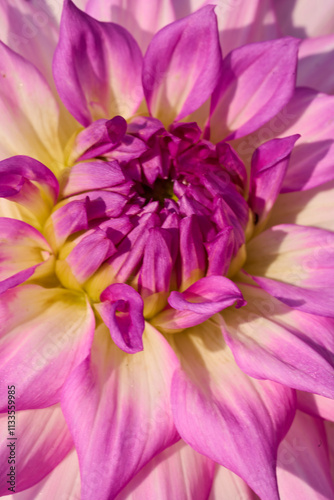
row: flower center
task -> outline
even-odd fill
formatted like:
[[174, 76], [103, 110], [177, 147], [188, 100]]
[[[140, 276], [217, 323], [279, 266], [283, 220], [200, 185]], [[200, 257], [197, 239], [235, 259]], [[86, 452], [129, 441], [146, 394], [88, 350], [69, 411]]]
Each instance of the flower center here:
[[61, 182], [61, 197], [46, 226], [46, 233], [57, 253], [56, 274], [65, 287], [85, 290], [93, 301], [98, 301], [102, 291], [112, 283], [126, 283], [139, 292], [144, 301], [146, 317], [152, 317], [166, 306], [168, 295], [175, 290], [183, 291], [203, 276], [235, 274], [244, 261], [245, 230], [249, 219], [249, 209], [244, 197], [243, 165], [228, 144], [214, 145], [202, 139], [200, 130], [196, 123], [175, 123], [167, 132], [159, 120], [140, 116], [127, 125], [121, 116], [110, 120], [99, 120], [76, 136], [69, 158], [72, 165], [66, 172]]

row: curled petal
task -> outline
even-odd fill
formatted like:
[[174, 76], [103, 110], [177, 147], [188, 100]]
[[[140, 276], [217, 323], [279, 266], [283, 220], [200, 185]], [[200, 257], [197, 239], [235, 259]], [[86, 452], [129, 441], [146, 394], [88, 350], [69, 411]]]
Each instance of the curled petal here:
[[119, 348], [128, 353], [135, 353], [143, 349], [142, 337], [145, 325], [143, 314], [143, 301], [141, 297], [131, 286], [120, 283], [115, 283], [106, 288], [101, 295], [101, 303], [95, 305], [103, 320], [109, 329], [111, 337]]
[[282, 224], [269, 229], [254, 238], [247, 246], [248, 259], [244, 269], [264, 289], [290, 307], [313, 314], [318, 315], [333, 317], [334, 299], [333, 285], [334, 279], [334, 233], [316, 228], [294, 225]]
[[242, 307], [245, 303], [241, 293], [237, 286], [227, 278], [213, 275], [213, 276], [202, 278], [192, 285], [182, 293], [174, 291], [169, 295], [168, 302], [171, 307], [163, 311], [153, 319], [154, 325], [166, 331], [181, 330], [201, 323], [223, 309], [236, 303], [236, 307]]

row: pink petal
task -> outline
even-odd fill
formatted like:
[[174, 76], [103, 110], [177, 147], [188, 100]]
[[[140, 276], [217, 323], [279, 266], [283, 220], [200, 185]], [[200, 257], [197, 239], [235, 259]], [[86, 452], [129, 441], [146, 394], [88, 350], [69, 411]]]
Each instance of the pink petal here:
[[96, 341], [93, 347], [91, 360], [84, 363], [75, 371], [67, 383], [63, 393], [62, 407], [78, 452], [82, 482], [82, 500], [89, 500], [96, 495], [96, 476], [105, 478], [99, 485], [99, 500], [107, 500], [114, 498], [136, 473], [157, 454], [178, 440], [171, 413], [169, 398], [171, 379], [178, 362], [174, 353], [160, 334], [147, 324], [144, 336], [144, 351], [131, 355], [124, 353], [111, 341], [109, 331], [103, 326], [96, 331]]
[[[34, 486], [24, 491], [15, 494], [15, 495], [7, 497], [10, 500], [35, 500], [41, 498], [41, 499], [56, 500], [80, 500], [80, 492], [81, 488], [80, 479], [79, 467], [77, 455], [74, 449], [73, 449], [56, 468], [41, 481]], [[97, 475], [94, 480], [98, 480]]]
[[52, 171], [57, 172], [62, 164], [63, 156], [58, 138], [58, 106], [45, 79], [32, 64], [14, 52], [1, 42], [0, 47], [0, 72], [1, 76], [0, 105], [1, 124], [0, 128], [1, 138], [0, 157], [4, 158], [18, 154], [25, 155], [35, 158], [48, 166]]
[[55, 53], [53, 65], [54, 76], [58, 92], [67, 108], [76, 119], [85, 127], [98, 118], [111, 118], [115, 115], [121, 115], [127, 118], [135, 112], [142, 99], [142, 92], [140, 78], [142, 59], [141, 52], [134, 38], [122, 27], [112, 23], [100, 23], [78, 9], [71, 0], [65, 0], [60, 29], [60, 39]]
[[277, 462], [278, 466], [277, 474], [280, 497], [281, 500], [290, 500], [292, 491], [295, 498], [301, 498], [307, 500], [326, 500], [334, 498], [334, 487], [330, 472], [330, 465], [326, 435], [324, 426], [320, 419], [316, 419], [297, 411], [295, 419], [287, 435], [281, 444], [279, 449]]
[[254, 214], [256, 214], [258, 224], [265, 220], [273, 206], [280, 191], [288, 166], [290, 155], [296, 141], [299, 137], [298, 134], [284, 139], [274, 139], [265, 143], [255, 150], [252, 159], [252, 166], [250, 182], [250, 190], [248, 203]]
[[246, 306], [238, 310], [237, 315], [233, 309], [224, 311], [223, 316], [223, 330], [224, 336], [235, 357], [236, 361], [242, 370], [249, 375], [258, 379], [269, 379], [290, 387], [330, 397], [334, 397], [334, 344], [331, 332], [333, 328], [334, 320], [330, 318], [315, 316], [289, 308], [261, 289], [249, 285], [238, 284], [248, 302]]
[[250, 158], [254, 149], [264, 142], [273, 138], [279, 138], [297, 134], [301, 136], [291, 155], [289, 167], [283, 183], [282, 192], [289, 192], [309, 189], [327, 182], [333, 179], [333, 158], [334, 143], [333, 139], [334, 125], [332, 118], [334, 111], [334, 96], [320, 94], [309, 88], [297, 88], [290, 102], [273, 118], [256, 132], [234, 146], [244, 160]]
[[299, 60], [297, 76], [297, 86], [305, 86], [310, 87], [320, 92], [330, 94], [334, 94], [334, 76], [331, 70], [334, 54], [334, 35], [332, 34], [325, 36], [321, 36], [317, 38], [309, 38], [302, 41], [299, 52]]
[[[83, 237], [66, 258], [66, 261], [69, 265], [72, 272], [79, 283], [83, 283], [100, 268], [103, 262], [116, 252], [115, 246], [104, 230], [98, 228], [90, 234], [87, 234]], [[87, 259], [87, 255], [89, 255], [89, 259]]]
[[141, 294], [147, 296], [159, 292], [168, 292], [170, 283], [173, 263], [171, 252], [171, 236], [167, 229], [155, 228], [150, 229], [149, 239], [150, 243], [145, 248], [143, 261], [139, 277], [139, 282]]
[[0, 220], [0, 294], [8, 289], [23, 282], [33, 275], [36, 269], [47, 260], [52, 251], [44, 237], [35, 229], [24, 222], [13, 219], [1, 217]]
[[[0, 39], [5, 43], [13, 50], [35, 65], [44, 76], [52, 87], [53, 81], [51, 67], [52, 58], [58, 37], [58, 24], [55, 18], [50, 11], [49, 6], [46, 1], [40, 2], [23, 2], [19, 0], [13, 0], [10, 2], [3, 0], [0, 3], [0, 17], [2, 21], [0, 28]], [[62, 4], [58, 3], [54, 5], [58, 10], [60, 14]]]
[[217, 142], [222, 139], [235, 139], [251, 133], [276, 115], [290, 99], [294, 91], [298, 49], [299, 41], [292, 38], [284, 38], [277, 40], [252, 44], [233, 50], [224, 60], [221, 78], [213, 95], [212, 100], [210, 124], [211, 140]]
[[143, 86], [150, 113], [167, 124], [185, 117], [201, 106], [211, 94], [217, 83], [221, 67], [222, 58], [219, 43], [216, 17], [213, 10], [213, 6], [208, 6], [189, 16], [173, 23], [164, 28], [154, 36], [148, 48], [144, 59], [143, 72]]
[[333, 291], [334, 273], [334, 233], [320, 229], [305, 226], [287, 225], [282, 224], [269, 229], [254, 238], [247, 246], [247, 262], [244, 268], [261, 287], [277, 298], [291, 307], [313, 314], [333, 317], [334, 295]]
[[[8, 433], [8, 421], [13, 422], [8, 417], [7, 412], [0, 415], [0, 424], [2, 440], [0, 450], [0, 468], [1, 476], [7, 479], [2, 481], [0, 489], [0, 495], [8, 494], [9, 481], [10, 466], [14, 466], [15, 474], [15, 493], [29, 488], [40, 481], [56, 467], [66, 456], [73, 446], [73, 442], [59, 405], [42, 409], [20, 411], [15, 413], [15, 430], [12, 436]], [[8, 460], [12, 449], [13, 453], [11, 458], [12, 462]], [[21, 390], [16, 385], [16, 391]]]
[[[217, 2], [215, 11], [217, 16], [220, 35], [220, 43], [223, 50], [224, 54], [228, 54], [231, 50], [246, 44], [277, 38], [280, 36], [276, 24], [276, 19], [271, 0], [226, 0]], [[181, 1], [174, 2], [174, 6], [177, 18], [183, 17], [206, 5], [212, 4], [211, 0], [190, 0], [186, 2]]]
[[[258, 381], [247, 376], [236, 365], [231, 354], [223, 340], [218, 326], [210, 321], [185, 333], [172, 336], [173, 346], [180, 357], [183, 369], [177, 370], [173, 378], [171, 398], [175, 423], [180, 435], [191, 447], [242, 477], [253, 490], [262, 498], [279, 499], [275, 474], [275, 460], [278, 444], [290, 426], [294, 413], [294, 396], [293, 391], [279, 384], [267, 381]], [[239, 458], [242, 449], [242, 460]]]
[[134, 37], [139, 44], [142, 50], [146, 51], [148, 45], [151, 40], [154, 33], [175, 20], [175, 16], [172, 1], [168, 0], [150, 0], [149, 4], [146, 0], [88, 0], [87, 6], [85, 10], [88, 14], [100, 21], [105, 21], [117, 23], [127, 29]]
[[[39, 408], [54, 404], [59, 401], [59, 393], [63, 384], [71, 372], [89, 353], [95, 326], [94, 316], [84, 294], [62, 289], [47, 289], [34, 285], [24, 285], [7, 291], [1, 296], [0, 315], [0, 323], [1, 333], [0, 346], [2, 361], [0, 372], [1, 379], [5, 385], [16, 385], [17, 389], [16, 400], [16, 410], [24, 409]], [[4, 392], [1, 398], [1, 409], [7, 409], [7, 396]]]
[[221, 500], [222, 491], [224, 493], [226, 500], [230, 499], [251, 500], [257, 500], [258, 498], [255, 494], [243, 480], [238, 476], [229, 470], [217, 464], [216, 467], [216, 473], [214, 479], [212, 488], [208, 500]]
[[87, 191], [109, 188], [122, 183], [125, 181], [125, 177], [119, 164], [115, 161], [108, 162], [101, 160], [95, 160], [90, 162], [76, 163], [71, 169], [67, 180], [62, 192], [64, 197], [70, 196]]
[[319, 9], [315, 9], [313, 0], [305, 0], [293, 3], [289, 0], [274, 0], [274, 5], [281, 30], [285, 35], [290, 35], [304, 38], [324, 35], [333, 33], [334, 25], [334, 13], [333, 2], [330, 0], [323, 0]]
[[164, 500], [169, 500], [173, 498], [185, 500], [202, 500], [207, 499], [211, 487], [214, 470], [214, 463], [209, 459], [198, 453], [183, 442], [179, 441], [152, 459], [133, 479], [122, 491], [116, 498], [116, 500], [141, 500], [145, 499]]
[[139, 351], [143, 350], [142, 336], [145, 328], [145, 323], [143, 313], [143, 301], [140, 295], [131, 286], [121, 283], [115, 283], [106, 288], [101, 295], [101, 304], [94, 304], [108, 328], [112, 338], [117, 346], [125, 352], [133, 354]]

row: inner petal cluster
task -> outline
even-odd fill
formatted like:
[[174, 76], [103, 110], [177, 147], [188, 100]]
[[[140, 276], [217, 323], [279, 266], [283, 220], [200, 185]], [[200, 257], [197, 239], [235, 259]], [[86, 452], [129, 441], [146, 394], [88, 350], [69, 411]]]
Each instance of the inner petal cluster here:
[[170, 291], [183, 291], [201, 278], [214, 275], [225, 276], [234, 272], [233, 260], [239, 255], [245, 241], [245, 232], [249, 219], [249, 208], [244, 198], [246, 173], [243, 165], [229, 145], [222, 143], [215, 145], [201, 138], [201, 131], [196, 123], [175, 123], [167, 131], [158, 119], [137, 116], [128, 126], [122, 117], [117, 116], [110, 120], [98, 120], [78, 134], [72, 142], [68, 161], [73, 164], [63, 174], [59, 201], [46, 225], [46, 235], [57, 254], [56, 273], [64, 287], [85, 289], [93, 301], [98, 301], [104, 289], [114, 283], [125, 283], [135, 288], [144, 300], [144, 315], [148, 318], [165, 308]]

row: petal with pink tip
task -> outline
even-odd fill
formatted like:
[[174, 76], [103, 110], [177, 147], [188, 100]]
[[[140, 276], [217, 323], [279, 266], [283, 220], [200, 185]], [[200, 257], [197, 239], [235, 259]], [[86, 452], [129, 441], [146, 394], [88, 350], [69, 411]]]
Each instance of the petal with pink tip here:
[[[275, 474], [275, 460], [278, 445], [290, 426], [294, 415], [295, 400], [293, 390], [270, 381], [258, 381], [247, 376], [237, 366], [230, 351], [223, 340], [219, 326], [210, 320], [200, 326], [172, 337], [171, 342], [181, 361], [182, 369], [177, 370], [173, 378], [171, 398], [175, 424], [181, 436], [191, 447], [242, 477], [253, 490], [262, 498], [279, 499]], [[240, 460], [240, 450], [242, 450], [242, 460]]]
[[151, 115], [160, 119], [165, 124], [169, 124], [175, 120], [179, 120], [185, 117], [197, 109], [209, 98], [217, 83], [221, 68], [222, 57], [219, 42], [216, 16], [212, 6], [207, 6], [193, 14], [171, 24], [159, 31], [153, 38], [148, 48], [144, 59], [143, 70], [143, 86], [145, 95]]
[[211, 276], [202, 278], [181, 293], [176, 291], [171, 292], [168, 301], [170, 307], [163, 311], [153, 319], [153, 324], [164, 331], [171, 332], [174, 330], [181, 330], [202, 323], [215, 314], [226, 308], [235, 304], [238, 309], [245, 304], [241, 293], [237, 286], [227, 278], [213, 275]]
[[273, 117], [285, 106], [292, 96], [295, 86], [297, 56], [299, 41], [290, 37], [277, 40], [251, 44], [234, 50], [224, 59], [221, 77], [212, 98], [212, 103], [210, 123], [211, 139], [216, 142], [222, 139], [234, 139], [242, 137], [253, 132]]
[[334, 59], [334, 34], [314, 38], [309, 38], [302, 41], [299, 51], [299, 60], [297, 76], [297, 86], [302, 86], [310, 87], [320, 92], [330, 94], [334, 94], [334, 78], [333, 73], [330, 69]]
[[252, 163], [250, 183], [250, 190], [248, 204], [257, 218], [257, 224], [261, 224], [265, 220], [273, 206], [281, 188], [288, 166], [290, 155], [296, 141], [300, 136], [295, 135], [281, 139], [274, 139], [265, 143], [255, 150], [252, 159]]
[[8, 289], [22, 283], [32, 276], [37, 268], [50, 256], [51, 250], [47, 242], [41, 234], [35, 229], [24, 222], [13, 219], [0, 217], [0, 294]]
[[[94, 314], [84, 294], [62, 289], [46, 289], [36, 285], [24, 285], [7, 291], [1, 296], [0, 315], [0, 325], [1, 331], [0, 348], [2, 360], [0, 371], [0, 376], [5, 385], [16, 385], [17, 389], [16, 400], [16, 410], [39, 408], [52, 405], [59, 401], [61, 387], [73, 369], [85, 359], [89, 352], [95, 327]], [[7, 396], [5, 392], [0, 398], [2, 411], [7, 408]]]
[[247, 246], [247, 261], [244, 268], [263, 289], [289, 306], [312, 314], [334, 317], [334, 293], [333, 289], [334, 277], [334, 233], [316, 228], [293, 225], [283, 224], [268, 229], [251, 240]]
[[[80, 490], [81, 490], [79, 466], [76, 451], [73, 449], [45, 478], [34, 486], [26, 490], [19, 492], [12, 496], [6, 497], [10, 500], [34, 500], [38, 499], [59, 500], [80, 500]], [[98, 482], [99, 478], [96, 476], [94, 481]]]
[[277, 468], [277, 477], [280, 496], [280, 500], [291, 500], [291, 491], [296, 498], [301, 498], [307, 500], [326, 500], [334, 498], [334, 487], [331, 475], [327, 441], [325, 429], [323, 422], [319, 419], [313, 418], [298, 411], [293, 423], [285, 438], [280, 445], [278, 453]]
[[143, 300], [136, 290], [127, 284], [119, 283], [115, 283], [106, 288], [101, 295], [101, 303], [94, 306], [100, 314], [104, 322], [108, 328], [111, 336], [117, 346], [125, 352], [133, 354], [139, 351], [143, 350], [143, 345], [142, 336], [144, 331], [145, 325], [143, 314]]
[[244, 372], [253, 377], [260, 379], [269, 379], [290, 387], [319, 394], [328, 397], [334, 397], [334, 343], [332, 333], [334, 322], [332, 318], [315, 316], [292, 309], [281, 303], [266, 292], [256, 287], [239, 283], [239, 286], [247, 301], [247, 305], [236, 312], [232, 309], [224, 311], [222, 315], [223, 319], [222, 327], [224, 336], [235, 357], [237, 363]]
[[132, 480], [121, 492], [117, 497], [117, 500], [140, 500], [144, 499], [165, 500], [169, 500], [172, 498], [186, 500], [202, 500], [207, 499], [211, 487], [214, 471], [214, 463], [209, 459], [198, 453], [183, 442], [179, 441], [152, 459]]
[[4, 158], [18, 154], [23, 154], [37, 159], [48, 166], [53, 172], [58, 172], [62, 164], [63, 156], [58, 138], [58, 107], [49, 87], [44, 78], [32, 64], [14, 52], [1, 42], [0, 47], [0, 66], [1, 86], [0, 93], [1, 137], [0, 157]]
[[62, 408], [74, 440], [79, 459], [82, 481], [82, 500], [89, 500], [96, 495], [96, 477], [104, 477], [99, 487], [99, 500], [113, 499], [137, 472], [156, 455], [177, 441], [179, 437], [175, 429], [172, 417], [169, 398], [172, 375], [179, 364], [175, 354], [162, 336], [147, 323], [143, 338], [144, 351], [131, 355], [123, 352], [111, 341], [109, 332], [105, 326], [100, 326], [97, 330], [92, 350], [91, 358], [78, 367], [64, 388], [62, 400]]
[[166, 25], [174, 21], [175, 17], [172, 0], [150, 0], [149, 4], [146, 0], [88, 0], [85, 10], [88, 14], [100, 21], [117, 23], [127, 29], [135, 38], [143, 51], [144, 53], [154, 34]]
[[142, 99], [142, 90], [140, 80], [142, 61], [142, 57], [139, 47], [130, 33], [120, 26], [113, 23], [100, 23], [78, 9], [71, 0], [65, 0], [60, 27], [60, 37], [53, 61], [53, 69], [56, 85], [63, 102], [74, 117], [86, 128], [92, 121], [101, 118], [111, 118], [115, 115], [121, 115], [127, 118], [135, 112]]
[[[0, 471], [3, 478], [10, 479], [6, 474], [10, 473], [9, 456], [10, 450], [14, 450], [14, 461], [10, 463], [15, 465], [15, 492], [21, 491], [29, 488], [40, 481], [56, 467], [66, 456], [73, 446], [72, 439], [59, 405], [41, 409], [20, 411], [16, 413], [17, 425], [14, 432], [15, 440], [8, 433], [8, 424], [13, 422], [6, 413], [0, 415], [0, 426], [2, 439], [0, 451]], [[1, 495], [8, 493], [8, 483], [3, 480], [0, 490]], [[10, 444], [14, 443], [11, 449]]]

